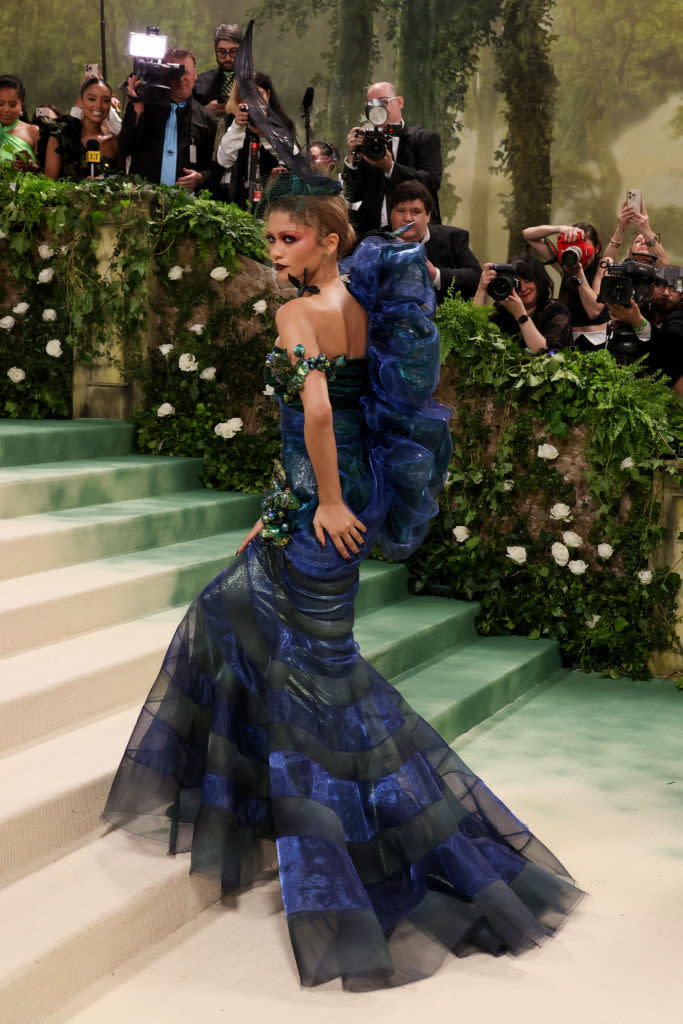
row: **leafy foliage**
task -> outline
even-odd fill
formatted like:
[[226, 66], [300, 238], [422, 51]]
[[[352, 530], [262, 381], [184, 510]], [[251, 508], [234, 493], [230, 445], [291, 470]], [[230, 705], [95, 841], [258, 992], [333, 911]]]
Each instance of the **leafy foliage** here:
[[[664, 384], [638, 375], [638, 367], [618, 367], [609, 353], [563, 352], [553, 356], [531, 355], [500, 333], [484, 309], [453, 297], [445, 301], [437, 316], [441, 333], [445, 398], [456, 408], [452, 431], [454, 448], [448, 481], [427, 539], [410, 564], [416, 590], [481, 600], [480, 633], [514, 633], [557, 638], [567, 663], [617, 676], [647, 677], [650, 652], [674, 644], [679, 575], [671, 567], [647, 568], [666, 531], [660, 524], [656, 484], [662, 473], [681, 480], [679, 456], [683, 435], [682, 404]], [[558, 560], [554, 557], [552, 544], [565, 545]]]

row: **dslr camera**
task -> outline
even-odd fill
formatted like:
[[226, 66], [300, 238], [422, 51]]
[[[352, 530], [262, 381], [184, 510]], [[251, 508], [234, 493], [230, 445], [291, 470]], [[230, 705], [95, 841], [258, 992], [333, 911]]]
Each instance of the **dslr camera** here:
[[629, 307], [632, 297], [640, 307], [648, 297], [651, 286], [655, 283], [657, 274], [653, 266], [631, 259], [608, 265], [601, 283], [598, 302]]
[[492, 264], [491, 269], [495, 271], [497, 276], [489, 282], [486, 289], [488, 294], [494, 301], [499, 302], [509, 297], [513, 290], [518, 290], [520, 287], [520, 279], [516, 276], [517, 272], [514, 264]]
[[[182, 64], [165, 62], [163, 58], [167, 48], [167, 36], [160, 35], [158, 27], [147, 27], [146, 33], [129, 33], [128, 54], [134, 58], [133, 73], [138, 80], [136, 91], [139, 100], [147, 104], [166, 105], [170, 104], [170, 82], [181, 79], [185, 70]], [[127, 82], [123, 82], [121, 88], [125, 88]]]
[[595, 254], [595, 250], [592, 244], [586, 238], [578, 239], [574, 242], [570, 244], [565, 241], [564, 234], [559, 234], [557, 241], [557, 250], [559, 263], [564, 270], [574, 270], [580, 264], [584, 267], [589, 266], [593, 259]]
[[401, 126], [388, 124], [388, 113], [383, 103], [379, 100], [372, 100], [367, 103], [365, 109], [366, 117], [373, 127], [355, 129], [355, 137], [363, 136], [363, 142], [354, 155], [354, 163], [357, 164], [361, 155], [365, 155], [371, 160], [377, 161], [383, 158], [392, 137], [399, 132]]

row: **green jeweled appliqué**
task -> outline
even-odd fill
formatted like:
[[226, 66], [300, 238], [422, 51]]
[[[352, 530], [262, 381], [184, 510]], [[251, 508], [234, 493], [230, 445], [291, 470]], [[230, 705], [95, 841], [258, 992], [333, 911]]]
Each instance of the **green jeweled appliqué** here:
[[274, 464], [273, 475], [271, 482], [272, 489], [264, 498], [262, 502], [262, 514], [261, 518], [264, 525], [260, 535], [263, 540], [281, 547], [287, 544], [291, 537], [291, 533], [294, 526], [290, 516], [301, 507], [301, 503], [287, 484], [285, 471], [281, 463], [277, 459]]
[[297, 360], [292, 364], [286, 350], [274, 349], [268, 356], [266, 362], [266, 369], [280, 386], [284, 388], [283, 401], [288, 402], [303, 389], [308, 373], [312, 370], [318, 370], [326, 374], [329, 379], [334, 380], [337, 370], [344, 366], [346, 362], [346, 356], [341, 355], [332, 360], [322, 353], [306, 358], [304, 346], [298, 343], [293, 350]]

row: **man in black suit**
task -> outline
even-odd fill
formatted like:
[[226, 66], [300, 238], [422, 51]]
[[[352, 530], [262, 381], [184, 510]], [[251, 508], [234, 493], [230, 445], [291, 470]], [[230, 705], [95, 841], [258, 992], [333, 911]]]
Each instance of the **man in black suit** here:
[[215, 119], [191, 96], [196, 79], [196, 60], [192, 51], [182, 48], [168, 50], [164, 58], [166, 62], [180, 64], [184, 69], [181, 77], [170, 82], [170, 103], [166, 105], [148, 104], [140, 101], [135, 90], [138, 82], [134, 75], [129, 78], [127, 91], [129, 98], [119, 138], [119, 147], [122, 154], [130, 159], [129, 173], [139, 175], [153, 182], [179, 186], [192, 191], [215, 186], [219, 171], [212, 158], [212, 151], [216, 127]]
[[454, 292], [460, 292], [464, 298], [471, 298], [476, 292], [481, 274], [481, 267], [469, 247], [469, 234], [465, 230], [455, 227], [431, 223], [432, 205], [431, 193], [417, 180], [408, 180], [397, 186], [390, 196], [390, 224], [393, 231], [412, 224], [400, 237], [404, 241], [421, 241], [424, 245], [427, 258], [427, 266], [439, 305], [445, 298], [452, 283]]
[[366, 114], [375, 107], [383, 106], [386, 111], [390, 140], [382, 157], [375, 160], [359, 152], [363, 142], [363, 130], [357, 127], [352, 128], [347, 137], [347, 153], [343, 173], [346, 197], [351, 205], [351, 217], [357, 232], [362, 234], [380, 227], [388, 221], [389, 212], [388, 201], [394, 189], [404, 181], [411, 179], [419, 180], [429, 191], [432, 199], [432, 220], [440, 223], [438, 195], [442, 174], [442, 161], [440, 139], [436, 132], [419, 127], [406, 127], [402, 114], [404, 102], [393, 83], [379, 82], [370, 86], [367, 92]]

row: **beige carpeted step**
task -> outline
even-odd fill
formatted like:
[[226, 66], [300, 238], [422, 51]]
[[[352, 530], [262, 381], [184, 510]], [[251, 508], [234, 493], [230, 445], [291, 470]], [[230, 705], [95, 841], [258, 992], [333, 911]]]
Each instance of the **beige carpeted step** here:
[[0, 918], [5, 932], [11, 927], [11, 942], [4, 942], [0, 964], [0, 1020], [5, 1024], [32, 1024], [82, 988], [185, 923], [220, 896], [219, 883], [201, 876], [188, 874], [189, 856], [166, 857], [160, 845], [135, 839], [115, 830], [0, 891]]
[[199, 539], [33, 574], [0, 583], [0, 657], [137, 617], [148, 615], [169, 605], [188, 600], [231, 561], [245, 531], [238, 530]]
[[5, 885], [35, 869], [37, 864], [56, 860], [63, 848], [73, 846], [97, 827], [114, 772], [139, 712], [137, 706], [112, 714], [14, 753], [3, 760], [0, 775], [0, 885]]

